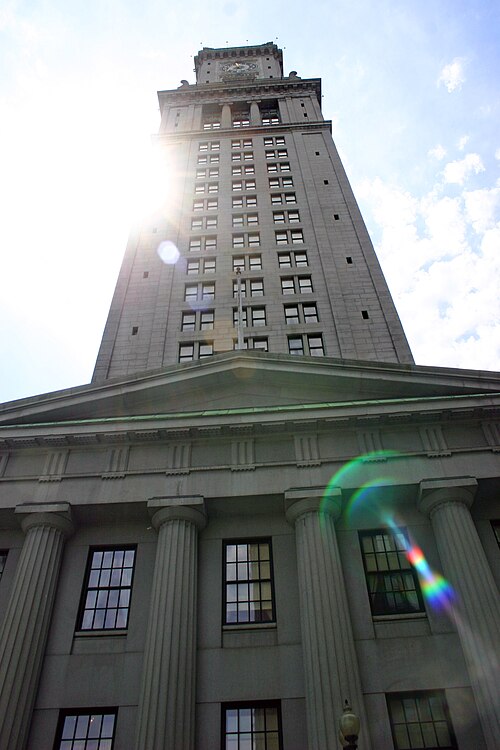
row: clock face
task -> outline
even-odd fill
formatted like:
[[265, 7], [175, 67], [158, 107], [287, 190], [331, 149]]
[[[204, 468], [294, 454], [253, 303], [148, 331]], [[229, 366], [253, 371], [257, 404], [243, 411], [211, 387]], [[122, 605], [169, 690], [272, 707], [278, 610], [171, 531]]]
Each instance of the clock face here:
[[257, 72], [258, 68], [257, 64], [254, 62], [241, 62], [235, 61], [221, 64], [221, 70], [223, 74], [229, 74], [227, 75], [237, 76], [251, 74]]

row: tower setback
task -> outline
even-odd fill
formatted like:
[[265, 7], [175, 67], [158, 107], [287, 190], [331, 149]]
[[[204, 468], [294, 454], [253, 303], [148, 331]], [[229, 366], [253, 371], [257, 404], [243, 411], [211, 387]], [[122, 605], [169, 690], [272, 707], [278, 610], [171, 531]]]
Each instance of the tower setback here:
[[[271, 44], [229, 49], [202, 49], [195, 58], [197, 84], [182, 83], [178, 89], [158, 93], [162, 121], [156, 144], [168, 195], [161, 210], [130, 237], [93, 376], [93, 382], [233, 350], [237, 342], [237, 273], [241, 277], [244, 347], [277, 353], [405, 363], [413, 362], [402, 327], [331, 135], [331, 122], [324, 120], [321, 110], [321, 80], [300, 78], [294, 71], [284, 77], [281, 50]], [[173, 245], [179, 249], [180, 257], [159, 258]]]

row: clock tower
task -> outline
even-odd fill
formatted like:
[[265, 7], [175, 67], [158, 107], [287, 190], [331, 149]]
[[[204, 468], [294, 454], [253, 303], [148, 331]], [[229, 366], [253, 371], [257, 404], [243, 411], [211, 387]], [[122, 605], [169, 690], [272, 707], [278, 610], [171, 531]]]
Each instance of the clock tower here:
[[282, 52], [274, 43], [270, 42], [262, 45], [221, 49], [203, 48], [195, 58], [195, 67], [197, 84], [203, 84], [238, 81], [240, 80], [275, 79], [283, 77], [283, 65]]
[[[321, 79], [303, 79], [294, 71], [284, 74], [281, 50], [273, 42], [260, 45], [226, 48], [203, 48], [195, 57], [196, 84], [184, 80], [177, 89], [158, 92], [161, 121], [156, 143], [170, 197], [161, 210], [130, 237], [94, 372], [94, 382], [221, 354], [242, 348], [287, 355], [409, 363], [413, 361], [399, 318], [331, 135], [331, 122], [322, 117]], [[176, 263], [165, 262], [164, 245], [175, 250]]]

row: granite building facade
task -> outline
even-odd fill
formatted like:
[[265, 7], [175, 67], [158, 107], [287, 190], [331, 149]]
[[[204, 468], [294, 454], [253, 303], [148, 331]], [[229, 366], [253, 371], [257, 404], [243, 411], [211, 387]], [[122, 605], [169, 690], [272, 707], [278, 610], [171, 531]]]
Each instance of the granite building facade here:
[[282, 52], [272, 43], [248, 47], [201, 50], [195, 59], [197, 82], [159, 93], [161, 123], [156, 146], [170, 178], [168, 202], [130, 236], [91, 384], [0, 406], [0, 750], [97, 748], [323, 750], [339, 747], [338, 722], [346, 698], [361, 718], [360, 748], [492, 750], [498, 745], [499, 486], [499, 374], [416, 366], [321, 108], [321, 81], [283, 74]]

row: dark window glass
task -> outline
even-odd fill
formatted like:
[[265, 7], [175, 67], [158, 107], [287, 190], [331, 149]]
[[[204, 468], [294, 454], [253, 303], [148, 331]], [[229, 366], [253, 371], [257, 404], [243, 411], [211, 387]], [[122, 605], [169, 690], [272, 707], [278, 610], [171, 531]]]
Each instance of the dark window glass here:
[[83, 595], [79, 625], [79, 630], [104, 630], [123, 629], [127, 628], [135, 560], [135, 549], [129, 547], [116, 549], [97, 549], [91, 550]]
[[434, 750], [438, 749], [451, 750], [457, 748], [445, 698], [443, 691], [395, 694], [386, 696], [394, 743], [395, 750], [404, 750], [410, 748]]
[[1, 580], [5, 567], [7, 556], [7, 552], [5, 551], [0, 551], [0, 580]]
[[369, 596], [373, 615], [396, 614], [406, 614], [425, 611], [417, 575], [408, 560], [406, 554], [408, 542], [404, 531], [375, 530], [360, 533], [360, 540], [362, 551]]
[[225, 602], [224, 607], [225, 624], [268, 622], [275, 622], [273, 598], [271, 544], [269, 540], [256, 540], [254, 541], [237, 541], [224, 543]]
[[258, 702], [260, 703], [228, 704], [222, 706], [222, 730], [223, 734], [222, 745], [223, 750], [282, 750], [280, 706], [275, 702]]
[[492, 522], [492, 526], [499, 548], [500, 546], [500, 521], [496, 520]]
[[87, 709], [83, 712], [79, 711], [63, 712], [60, 717], [55, 746], [55, 750], [113, 750], [116, 720], [116, 709], [109, 709], [102, 713], [103, 709], [91, 710]]

